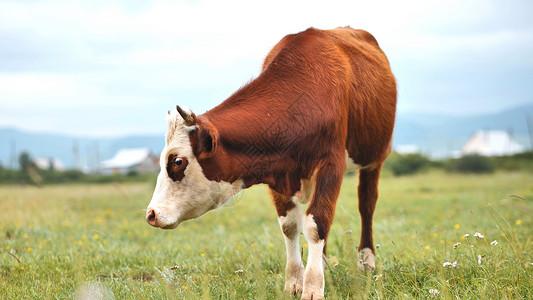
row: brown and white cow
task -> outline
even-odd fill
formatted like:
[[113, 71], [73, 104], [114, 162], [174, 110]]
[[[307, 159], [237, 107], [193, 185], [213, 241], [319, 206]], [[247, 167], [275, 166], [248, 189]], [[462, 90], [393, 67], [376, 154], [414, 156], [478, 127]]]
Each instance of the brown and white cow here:
[[[326, 252], [326, 243], [344, 173], [348, 165], [360, 165], [358, 192], [362, 229], [359, 251], [364, 264], [375, 268], [372, 232], [372, 219], [378, 195], [377, 185], [382, 164], [390, 152], [396, 106], [396, 84], [387, 59], [373, 36], [365, 31], [345, 27], [331, 30], [309, 29], [303, 32], [286, 36], [271, 50], [264, 62], [261, 74], [216, 107], [199, 116], [179, 107], [169, 114], [166, 144], [160, 159], [161, 169], [152, 199], [147, 209], [146, 219], [152, 226], [169, 229], [188, 219], [195, 218], [222, 205], [238, 191], [260, 183], [268, 184], [279, 218], [280, 226], [285, 238], [287, 254], [285, 290], [290, 293], [302, 293], [302, 299], [322, 299], [324, 294], [323, 258]], [[304, 270], [297, 239], [302, 231], [309, 244], [307, 265]], [[310, 203], [303, 214], [298, 203]]]

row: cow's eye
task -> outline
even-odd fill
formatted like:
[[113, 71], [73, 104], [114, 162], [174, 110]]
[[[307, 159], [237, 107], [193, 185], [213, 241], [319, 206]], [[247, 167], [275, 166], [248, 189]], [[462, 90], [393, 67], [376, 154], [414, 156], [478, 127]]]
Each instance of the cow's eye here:
[[188, 161], [186, 157], [178, 157], [177, 155], [173, 154], [168, 158], [167, 167], [167, 172], [169, 177], [174, 181], [181, 181], [184, 177], [185, 176], [184, 172], [187, 167], [188, 163]]

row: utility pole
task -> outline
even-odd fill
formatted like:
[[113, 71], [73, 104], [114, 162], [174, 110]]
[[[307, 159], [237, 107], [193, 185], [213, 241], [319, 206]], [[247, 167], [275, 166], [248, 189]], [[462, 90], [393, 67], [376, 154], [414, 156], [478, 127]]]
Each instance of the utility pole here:
[[529, 135], [530, 149], [531, 150], [533, 150], [533, 121], [530, 114], [527, 114], [526, 117], [527, 126]]
[[95, 142], [94, 149], [95, 150], [96, 164], [95, 172], [96, 174], [100, 174], [100, 153], [99, 149], [98, 142]]
[[10, 169], [14, 169], [16, 168], [17, 160], [16, 146], [16, 142], [13, 138], [11, 141], [10, 154]]
[[78, 145], [77, 141], [74, 141], [73, 149], [73, 153], [75, 162], [75, 169], [80, 170], [81, 170], [81, 165], [80, 154]]

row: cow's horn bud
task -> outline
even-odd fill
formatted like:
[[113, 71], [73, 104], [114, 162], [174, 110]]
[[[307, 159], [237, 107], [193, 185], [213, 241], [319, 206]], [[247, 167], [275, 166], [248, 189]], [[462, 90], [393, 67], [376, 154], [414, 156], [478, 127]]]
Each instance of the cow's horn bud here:
[[177, 104], [176, 108], [178, 112], [184, 120], [185, 125], [190, 126], [194, 125], [196, 122], [196, 117], [194, 113], [185, 111], [178, 105]]

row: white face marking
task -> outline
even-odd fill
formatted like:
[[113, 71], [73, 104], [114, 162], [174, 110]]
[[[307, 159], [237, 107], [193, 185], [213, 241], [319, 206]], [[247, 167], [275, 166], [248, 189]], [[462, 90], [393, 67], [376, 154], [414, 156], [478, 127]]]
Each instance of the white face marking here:
[[[168, 114], [168, 130], [166, 136], [166, 145], [161, 154], [160, 161], [161, 169], [153, 195], [147, 211], [153, 210], [157, 221], [155, 226], [167, 229], [177, 227], [180, 222], [203, 215], [208, 211], [219, 207], [225, 203], [235, 194], [240, 191], [242, 183], [239, 179], [234, 183], [210, 181], [206, 178], [199, 163], [194, 155], [189, 136], [190, 132], [194, 127], [184, 125], [183, 120], [176, 110]], [[185, 170], [183, 179], [174, 182], [167, 173], [167, 163], [168, 157], [173, 154], [186, 158], [189, 162]]]

